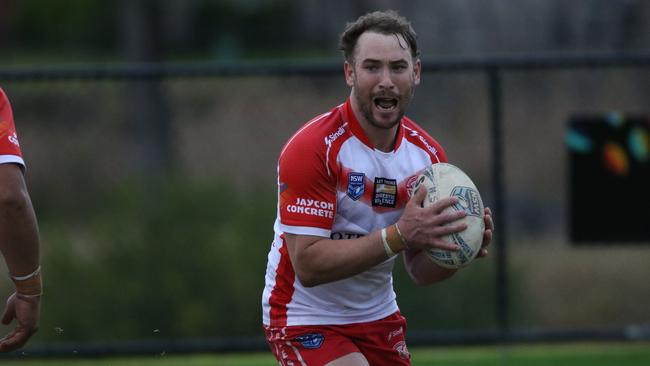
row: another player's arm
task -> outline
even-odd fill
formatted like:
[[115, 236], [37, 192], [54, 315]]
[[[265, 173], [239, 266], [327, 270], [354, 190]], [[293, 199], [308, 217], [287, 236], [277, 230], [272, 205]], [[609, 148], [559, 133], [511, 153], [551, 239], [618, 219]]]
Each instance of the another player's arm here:
[[13, 164], [0, 164], [0, 247], [9, 271], [16, 285], [16, 292], [9, 297], [2, 318], [2, 323], [9, 324], [15, 317], [17, 324], [12, 332], [0, 339], [0, 352], [10, 351], [22, 347], [33, 333], [37, 331], [39, 320], [41, 286], [39, 260], [39, 238], [36, 218], [20, 166]]
[[0, 164], [0, 236], [0, 248], [7, 264], [11, 276], [21, 276], [33, 272], [39, 265], [39, 241], [36, 217], [33, 208], [26, 186], [21, 168], [15, 164]]
[[[341, 240], [334, 240], [327, 238], [313, 236], [285, 234], [285, 239], [290, 257], [297, 277], [304, 286], [309, 287], [344, 279], [360, 273], [386, 260], [388, 256], [379, 230], [361, 238]], [[426, 194], [424, 190], [420, 190], [408, 203], [398, 223], [405, 242], [403, 246], [392, 248], [394, 252], [402, 251], [408, 246], [413, 253], [420, 249], [427, 247], [454, 250], [458, 249], [456, 245], [442, 240], [440, 237], [464, 230], [467, 225], [453, 222], [463, 217], [466, 213], [459, 211], [442, 213], [443, 210], [456, 202], [457, 198], [448, 198], [442, 199], [430, 206], [423, 208], [421, 204]], [[419, 281], [427, 281], [428, 277], [422, 275], [428, 267], [416, 264], [419, 260], [409, 265], [413, 267], [409, 273], [414, 273]]]

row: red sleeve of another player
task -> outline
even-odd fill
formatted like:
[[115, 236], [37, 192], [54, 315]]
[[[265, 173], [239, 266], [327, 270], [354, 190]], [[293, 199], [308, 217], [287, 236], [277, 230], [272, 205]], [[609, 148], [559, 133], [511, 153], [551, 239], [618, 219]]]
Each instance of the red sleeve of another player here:
[[326, 148], [323, 143], [319, 143], [313, 139], [300, 139], [301, 136], [296, 136], [285, 148], [279, 159], [279, 207], [280, 223], [284, 232], [305, 235], [329, 236], [334, 220], [334, 216], [336, 209], [336, 179], [333, 172], [329, 173], [326, 164]]
[[22, 165], [22, 155], [19, 144], [14, 123], [12, 110], [8, 98], [4, 92], [0, 87], [0, 163], [12, 162], [21, 163]]

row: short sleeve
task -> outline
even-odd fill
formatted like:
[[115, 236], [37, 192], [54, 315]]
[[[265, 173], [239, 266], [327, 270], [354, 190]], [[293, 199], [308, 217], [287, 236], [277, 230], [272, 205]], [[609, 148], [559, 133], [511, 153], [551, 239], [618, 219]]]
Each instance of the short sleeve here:
[[329, 237], [334, 220], [336, 209], [336, 187], [337, 179], [327, 166], [325, 145], [313, 138], [297, 136], [285, 147], [280, 157], [278, 167], [278, 177], [280, 229], [284, 232], [301, 235], [309, 235]]
[[17, 163], [24, 167], [24, 163], [13, 118], [13, 112], [9, 101], [4, 91], [0, 87], [0, 163]]

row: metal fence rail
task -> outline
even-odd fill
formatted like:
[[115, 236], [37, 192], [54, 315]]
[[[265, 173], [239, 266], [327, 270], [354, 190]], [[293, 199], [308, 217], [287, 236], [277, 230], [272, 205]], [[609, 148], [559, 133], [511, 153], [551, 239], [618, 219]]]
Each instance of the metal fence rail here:
[[[293, 60], [277, 61], [261, 62], [220, 62], [216, 63], [206, 62], [182, 63], [144, 63], [52, 66], [48, 67], [18, 66], [0, 67], [0, 80], [11, 81], [52, 81], [57, 80], [142, 79], [202, 77], [257, 76], [263, 75], [286, 76], [312, 76], [337, 74], [342, 71], [341, 60], [326, 60], [304, 61]], [[534, 69], [552, 69], [619, 67], [645, 67], [650, 65], [650, 52], [632, 53], [549, 54], [505, 56], [486, 58], [460, 58], [426, 59], [422, 62], [423, 71], [449, 72], [458, 71], [487, 71], [495, 69], [503, 71]]]

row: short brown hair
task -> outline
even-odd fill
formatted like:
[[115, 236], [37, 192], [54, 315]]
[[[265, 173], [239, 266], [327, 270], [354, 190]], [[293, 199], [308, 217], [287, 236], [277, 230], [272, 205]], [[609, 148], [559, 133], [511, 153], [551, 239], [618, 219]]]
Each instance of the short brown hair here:
[[370, 31], [388, 35], [393, 34], [400, 35], [405, 39], [409, 46], [412, 57], [415, 58], [419, 56], [419, 51], [417, 43], [417, 35], [412, 27], [410, 22], [392, 9], [387, 11], [377, 11], [363, 15], [353, 22], [348, 23], [344, 31], [340, 37], [340, 48], [343, 52], [345, 59], [349, 62], [351, 62], [358, 39], [364, 32]]

